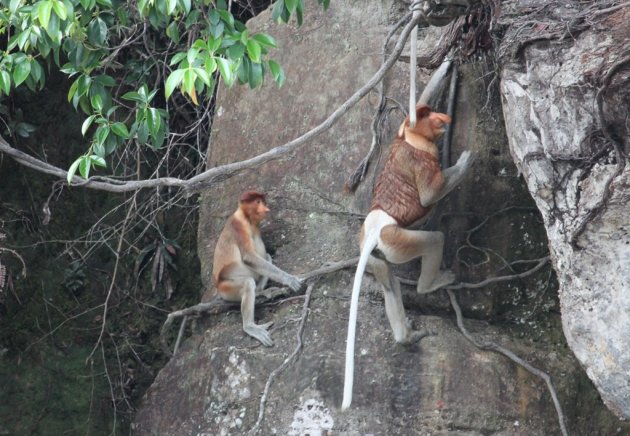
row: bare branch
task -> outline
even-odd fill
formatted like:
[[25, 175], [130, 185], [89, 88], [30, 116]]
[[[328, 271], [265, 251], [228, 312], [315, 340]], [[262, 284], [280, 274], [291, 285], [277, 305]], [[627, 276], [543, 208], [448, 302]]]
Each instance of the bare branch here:
[[[521, 273], [496, 277], [492, 277], [477, 283], [459, 283], [445, 286], [441, 289], [453, 290], [458, 289], [475, 289], [482, 288], [491, 284], [517, 279], [524, 278], [533, 274], [539, 270], [548, 263], [550, 259], [548, 255], [542, 258], [532, 260], [532, 262], [539, 262], [534, 267]], [[413, 286], [416, 286], [418, 280], [411, 280], [402, 278], [398, 278], [400, 283]]]
[[[196, 305], [169, 313], [160, 331], [160, 339], [163, 351], [168, 355], [174, 355], [178, 349], [183, 331], [183, 327], [188, 317], [198, 316], [208, 313], [215, 314], [227, 312], [228, 310], [240, 307], [240, 303], [222, 300], [218, 295], [209, 302], [200, 303]], [[358, 261], [358, 257], [337, 262], [331, 263], [320, 268], [301, 275], [302, 279], [309, 281], [323, 275], [327, 274], [356, 265]], [[278, 288], [267, 288], [262, 294], [257, 296], [255, 304], [257, 306], [267, 303], [287, 294], [287, 287], [280, 287]], [[183, 317], [184, 317], [173, 353], [172, 354], [166, 340], [166, 334], [174, 320]]]
[[[243, 171], [277, 159], [295, 150], [320, 134], [328, 130], [351, 108], [382, 80], [385, 75], [397, 60], [411, 31], [423, 17], [421, 15], [410, 20], [402, 30], [394, 49], [387, 60], [369, 80], [321, 123], [310, 131], [291, 141], [252, 158], [246, 160], [212, 168], [187, 180], [170, 177], [166, 177], [146, 180], [121, 180], [105, 177], [93, 177], [87, 180], [75, 175], [72, 181], [72, 186], [80, 186], [112, 192], [128, 192], [163, 186], [169, 186], [183, 189], [190, 194], [200, 191], [212, 185], [229, 178]], [[10, 156], [20, 163], [41, 172], [65, 179], [67, 175], [67, 171], [54, 166], [14, 148], [0, 136], [0, 151]]]

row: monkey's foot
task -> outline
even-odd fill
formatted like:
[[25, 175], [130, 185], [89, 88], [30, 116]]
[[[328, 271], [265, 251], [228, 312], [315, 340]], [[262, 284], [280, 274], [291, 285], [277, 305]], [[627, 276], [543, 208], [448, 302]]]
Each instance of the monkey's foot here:
[[261, 342], [265, 346], [270, 347], [274, 344], [268, 331], [267, 331], [273, 324], [273, 322], [269, 322], [264, 324], [259, 325], [253, 324], [248, 326], [244, 326], [243, 330], [249, 335]]
[[423, 330], [409, 330], [406, 338], [399, 342], [401, 345], [406, 346], [414, 344], [418, 342], [425, 337], [435, 335], [435, 333], [430, 332], [426, 330], [422, 329]]
[[455, 281], [455, 276], [453, 272], [449, 270], [441, 270], [433, 281], [429, 286], [425, 288], [421, 286], [420, 281], [418, 283], [417, 292], [420, 294], [425, 294], [433, 292], [437, 290], [442, 287], [452, 283]]

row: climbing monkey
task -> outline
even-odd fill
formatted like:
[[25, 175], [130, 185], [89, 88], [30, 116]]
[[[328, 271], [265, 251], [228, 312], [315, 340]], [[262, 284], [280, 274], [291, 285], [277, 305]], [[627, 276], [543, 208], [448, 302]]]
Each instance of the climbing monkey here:
[[388, 158], [375, 186], [370, 211], [361, 229], [360, 240], [361, 253], [353, 285], [346, 354], [345, 379], [342, 409], [346, 409], [351, 405], [354, 367], [354, 348], [359, 294], [362, 278], [366, 267], [383, 287], [386, 313], [396, 341], [402, 344], [414, 343], [425, 335], [411, 328], [405, 315], [399, 281], [393, 276], [389, 263], [400, 264], [422, 257], [421, 273], [417, 285], [417, 292], [423, 294], [432, 292], [454, 281], [454, 274], [450, 271], [440, 270], [444, 241], [444, 233], [437, 231], [410, 230], [406, 228], [426, 216], [433, 205], [458, 185], [472, 164], [471, 152], [465, 151], [454, 166], [442, 171], [438, 159], [438, 149], [434, 142], [444, 131], [443, 125], [452, 122], [447, 114], [432, 112], [428, 105], [422, 103], [416, 107], [417, 124], [410, 128], [409, 117], [404, 120], [392, 144]]
[[270, 210], [267, 206], [264, 194], [256, 191], [247, 191], [241, 195], [238, 208], [228, 219], [218, 239], [214, 254], [212, 279], [218, 291], [218, 295], [225, 300], [240, 302], [243, 324], [243, 330], [266, 346], [272, 346], [273, 342], [267, 329], [274, 323], [258, 325], [254, 323], [254, 307], [256, 293], [262, 290], [269, 279], [285, 285], [294, 291], [299, 290], [302, 286], [302, 281], [298, 278], [285, 272], [272, 264], [260, 235], [259, 225]]

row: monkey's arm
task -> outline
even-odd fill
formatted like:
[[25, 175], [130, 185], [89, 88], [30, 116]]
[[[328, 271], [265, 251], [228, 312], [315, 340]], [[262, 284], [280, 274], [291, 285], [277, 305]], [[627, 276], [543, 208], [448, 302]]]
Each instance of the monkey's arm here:
[[271, 279], [288, 286], [294, 291], [298, 291], [302, 286], [302, 281], [296, 277], [285, 272], [260, 256], [254, 252], [251, 251], [243, 253], [243, 263], [260, 275]]
[[[269, 278], [268, 276], [262, 276], [258, 282], [257, 283], [256, 288], [256, 292], [257, 294], [263, 290], [266, 286]], [[265, 253], [265, 259], [270, 263], [272, 263], [272, 259], [270, 255], [267, 253]]]
[[444, 182], [441, 189], [425, 192], [420, 192], [420, 198], [422, 206], [427, 207], [436, 203], [444, 197], [458, 185], [467, 173], [474, 160], [472, 154], [467, 150], [461, 154], [456, 164], [442, 172], [444, 180]]

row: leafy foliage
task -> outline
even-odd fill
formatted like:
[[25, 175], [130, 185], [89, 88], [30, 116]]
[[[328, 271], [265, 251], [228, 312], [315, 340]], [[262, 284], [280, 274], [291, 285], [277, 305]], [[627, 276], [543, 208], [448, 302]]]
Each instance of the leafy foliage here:
[[[106, 160], [117, 150], [132, 143], [159, 151], [172, 133], [172, 111], [168, 110], [169, 100], [179, 94], [177, 105], [188, 104], [180, 101], [182, 95], [195, 105], [212, 98], [217, 82], [221, 79], [228, 87], [237, 82], [255, 88], [261, 85], [269, 72], [279, 86], [286, 80], [281, 66], [268, 56], [277, 45], [273, 37], [265, 33], [253, 33], [232, 14], [225, 0], [140, 0], [136, 2], [115, 0], [0, 0], [0, 34], [5, 40], [2, 45], [7, 47], [0, 60], [0, 94], [8, 95], [17, 87], [25, 87], [34, 92], [44, 89], [50, 70], [57, 69], [72, 79], [67, 101], [87, 115], [82, 127], [82, 134], [90, 137], [89, 149], [72, 163], [68, 172], [68, 183], [77, 171], [85, 178], [89, 177], [91, 168], [108, 166]], [[279, 22], [286, 22], [295, 14], [298, 24], [302, 23], [304, 0], [277, 0], [273, 7], [273, 18]], [[327, 8], [330, 0], [318, 0], [319, 4]]]

